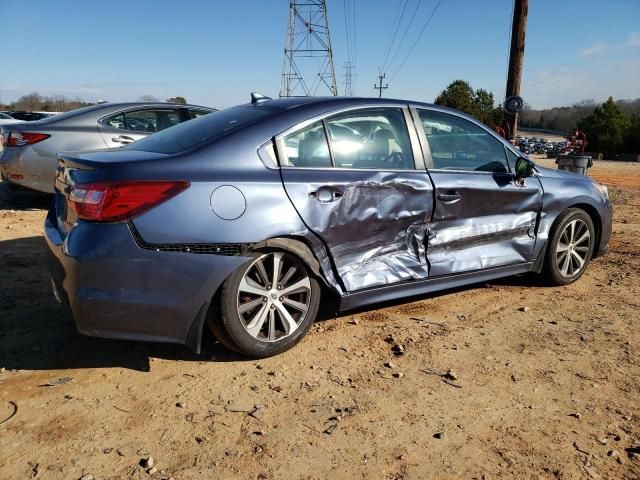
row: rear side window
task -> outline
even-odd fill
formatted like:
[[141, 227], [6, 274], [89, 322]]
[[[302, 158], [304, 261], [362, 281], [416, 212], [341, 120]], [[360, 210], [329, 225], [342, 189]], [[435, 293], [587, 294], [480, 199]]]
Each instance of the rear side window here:
[[493, 172], [508, 172], [508, 168], [504, 146], [499, 140], [477, 125], [463, 118], [443, 112], [424, 110], [419, 110], [419, 116], [425, 132], [431, 151], [435, 169]]
[[189, 111], [190, 118], [193, 119], [197, 118], [201, 116], [206, 115], [212, 112], [211, 110], [207, 110], [197, 109], [190, 108]]
[[284, 142], [286, 157], [283, 162], [283, 166], [306, 167], [331, 167], [332, 165], [326, 136], [323, 124], [319, 121], [305, 128], [285, 137]]
[[115, 128], [138, 132], [146, 132], [151, 133], [166, 129], [181, 122], [180, 114], [178, 110], [172, 109], [159, 109], [155, 110], [147, 109], [130, 111], [112, 116], [105, 120], [104, 123], [109, 126]]
[[204, 115], [191, 121], [181, 123], [170, 129], [164, 130], [133, 143], [123, 148], [169, 154], [180, 152], [212, 140], [252, 123], [259, 119], [280, 111], [280, 108], [271, 108], [264, 106], [239, 106]]

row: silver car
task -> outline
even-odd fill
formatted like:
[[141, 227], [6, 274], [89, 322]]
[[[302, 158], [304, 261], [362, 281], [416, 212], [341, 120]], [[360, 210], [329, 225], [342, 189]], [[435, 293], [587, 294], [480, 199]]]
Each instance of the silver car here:
[[65, 151], [83, 151], [119, 147], [133, 142], [153, 133], [206, 114], [216, 110], [206, 107], [159, 102], [151, 103], [136, 103], [105, 103], [74, 110], [38, 121], [12, 124], [1, 126], [0, 159], [0, 174], [4, 181], [46, 193], [54, 193], [54, 180], [57, 162], [57, 153]]

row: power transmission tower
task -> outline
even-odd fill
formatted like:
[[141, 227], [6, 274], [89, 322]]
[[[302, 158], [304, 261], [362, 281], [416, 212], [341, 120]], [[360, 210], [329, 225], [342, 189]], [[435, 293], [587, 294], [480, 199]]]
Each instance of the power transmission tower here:
[[318, 90], [334, 96], [338, 95], [326, 9], [326, 0], [290, 0], [288, 30], [285, 45], [280, 92], [280, 97], [312, 96], [317, 94]]
[[382, 96], [382, 91], [385, 89], [389, 89], [388, 84], [383, 85], [383, 81], [386, 77], [386, 74], [379, 74], [378, 77], [379, 81], [378, 85], [374, 84], [374, 88], [378, 90], [379, 92], [379, 98], [383, 97]]
[[[528, 13], [528, 0], [514, 0], [514, 8], [512, 28], [508, 75], [506, 90], [506, 98], [519, 96], [524, 56], [526, 26]], [[506, 114], [506, 123], [508, 140], [514, 140], [517, 134], [518, 114], [510, 115]]]
[[353, 70], [354, 66], [352, 62], [345, 62], [344, 67], [345, 71], [344, 90], [344, 96], [353, 96]]

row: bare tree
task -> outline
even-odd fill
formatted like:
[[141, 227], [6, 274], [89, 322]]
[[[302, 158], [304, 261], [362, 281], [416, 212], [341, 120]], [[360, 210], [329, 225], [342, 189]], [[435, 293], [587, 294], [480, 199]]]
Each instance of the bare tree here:
[[147, 95], [149, 94], [145, 95], [140, 95], [142, 96], [138, 97], [138, 101], [145, 102], [156, 102], [160, 100], [156, 97], [152, 95]]

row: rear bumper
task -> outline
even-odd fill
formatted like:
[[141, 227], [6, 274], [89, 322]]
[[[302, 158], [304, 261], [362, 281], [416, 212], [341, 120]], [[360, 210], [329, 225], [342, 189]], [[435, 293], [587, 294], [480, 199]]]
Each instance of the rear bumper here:
[[71, 308], [78, 332], [91, 336], [187, 344], [192, 326], [201, 312], [205, 312], [215, 292], [230, 273], [250, 259], [246, 257], [154, 251], [139, 248], [134, 241], [127, 224], [99, 224], [79, 222], [64, 239], [57, 227], [55, 213], [51, 210], [45, 222], [45, 236], [48, 246], [48, 262], [53, 284], [61, 300]]
[[[3, 180], [36, 191], [47, 193], [54, 193], [54, 189], [53, 182], [55, 170], [55, 161], [48, 157], [41, 156], [30, 146], [23, 147], [13, 147], [4, 149], [0, 158], [0, 174]], [[37, 166], [37, 168], [28, 168], [27, 165]]]

